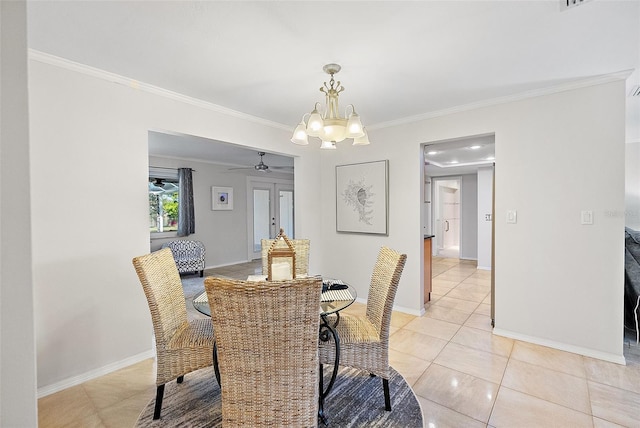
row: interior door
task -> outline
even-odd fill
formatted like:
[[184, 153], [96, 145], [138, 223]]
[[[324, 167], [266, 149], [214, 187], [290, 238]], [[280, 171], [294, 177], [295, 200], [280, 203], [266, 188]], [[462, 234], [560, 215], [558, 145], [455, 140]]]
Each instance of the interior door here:
[[443, 241], [442, 246], [446, 249], [451, 249], [459, 246], [459, 193], [457, 188], [445, 187], [441, 187], [441, 191], [442, 213]]
[[460, 191], [461, 179], [458, 177], [437, 178], [433, 179], [432, 187], [433, 199], [432, 207], [433, 213], [433, 233], [435, 236], [435, 243], [434, 248], [435, 254], [444, 257], [448, 257], [459, 258], [460, 228]]
[[253, 260], [261, 258], [261, 239], [274, 239], [282, 227], [289, 238], [294, 238], [294, 215], [293, 182], [271, 182], [259, 180], [261, 181], [251, 181], [249, 187], [248, 215], [249, 219], [249, 258]]
[[294, 227], [294, 215], [293, 186], [289, 184], [276, 183], [275, 186], [276, 207], [277, 211], [276, 220], [276, 230], [274, 236], [278, 233], [280, 228], [282, 228], [287, 236], [291, 238], [295, 238]]

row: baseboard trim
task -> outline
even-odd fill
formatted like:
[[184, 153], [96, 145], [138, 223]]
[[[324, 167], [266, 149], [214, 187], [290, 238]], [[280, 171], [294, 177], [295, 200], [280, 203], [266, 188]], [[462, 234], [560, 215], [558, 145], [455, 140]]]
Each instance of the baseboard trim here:
[[420, 308], [419, 310], [408, 308], [400, 306], [394, 305], [392, 310], [412, 315], [417, 316], [419, 317], [424, 315], [425, 311], [424, 307]]
[[491, 266], [477, 266], [477, 269], [480, 270], [490, 271], [492, 270]]
[[[426, 309], [422, 308], [419, 310], [407, 308], [402, 306], [394, 305], [392, 310], [416, 316], [421, 316], [425, 314], [425, 310]], [[366, 298], [358, 297], [357, 299], [356, 297], [356, 302], [361, 303], [365, 305], [367, 304], [367, 300]]]
[[118, 370], [140, 362], [147, 359], [155, 357], [155, 351], [152, 349], [107, 365], [76, 376], [71, 377], [55, 383], [38, 389], [37, 394], [38, 399], [71, 387], [76, 386], [85, 382], [113, 372]]
[[223, 267], [232, 266], [238, 264], [242, 264], [250, 262], [254, 260], [241, 260], [237, 261], [221, 264], [206, 266], [205, 265], [205, 270], [210, 269], [222, 268]]
[[626, 365], [626, 361], [623, 355], [618, 355], [586, 348], [536, 337], [526, 335], [507, 330], [497, 328], [493, 328], [493, 333], [497, 335], [552, 348], [559, 350], [594, 358], [623, 365]]

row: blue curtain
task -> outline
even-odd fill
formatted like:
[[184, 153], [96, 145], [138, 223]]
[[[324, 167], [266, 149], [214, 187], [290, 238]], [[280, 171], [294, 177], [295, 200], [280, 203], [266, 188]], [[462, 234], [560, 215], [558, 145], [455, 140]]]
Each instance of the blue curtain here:
[[178, 226], [177, 236], [186, 236], [195, 233], [195, 218], [193, 192], [193, 185], [192, 172], [191, 168], [178, 168], [179, 186], [179, 199]]

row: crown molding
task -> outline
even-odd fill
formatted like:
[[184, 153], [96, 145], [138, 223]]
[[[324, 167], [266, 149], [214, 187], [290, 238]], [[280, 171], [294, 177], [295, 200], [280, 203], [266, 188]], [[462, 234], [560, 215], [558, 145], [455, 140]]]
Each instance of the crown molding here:
[[633, 69], [577, 80], [559, 85], [524, 92], [512, 95], [485, 100], [453, 107], [446, 109], [435, 111], [391, 121], [379, 123], [372, 126], [366, 126], [369, 130], [381, 129], [400, 125], [404, 125], [443, 116], [473, 110], [480, 108], [503, 104], [527, 99], [552, 94], [608, 83], [621, 80], [625, 80], [635, 71]]
[[[213, 103], [188, 96], [93, 67], [29, 48], [28, 53], [29, 59], [52, 65], [118, 84], [191, 105], [266, 126], [290, 132], [294, 128], [290, 126], [264, 119], [224, 107]], [[431, 112], [367, 126], [371, 130], [380, 129], [413, 123], [429, 119], [486, 107], [582, 88], [627, 79], [635, 70], [625, 70], [619, 72], [577, 80], [567, 83], [550, 87], [527, 91], [517, 94], [471, 103]]]
[[32, 49], [28, 49], [28, 53], [29, 59], [66, 69], [110, 82], [127, 86], [134, 89], [144, 91], [159, 96], [181, 102], [212, 111], [274, 128], [287, 131], [292, 131], [291, 127], [234, 110], [209, 102], [168, 90], [100, 69]]

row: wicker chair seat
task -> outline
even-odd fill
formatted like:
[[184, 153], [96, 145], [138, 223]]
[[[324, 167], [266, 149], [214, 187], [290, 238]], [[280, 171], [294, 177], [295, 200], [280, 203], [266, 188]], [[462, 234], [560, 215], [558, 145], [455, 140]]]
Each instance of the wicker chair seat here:
[[[340, 366], [344, 366], [356, 368], [370, 373], [387, 380], [391, 375], [391, 371], [388, 362], [388, 344], [380, 342], [343, 342], [340, 335]], [[332, 341], [323, 344], [320, 348], [319, 356], [321, 362], [329, 364], [335, 360], [335, 349]]]
[[347, 315], [342, 315], [340, 319], [339, 323], [336, 329], [340, 338], [341, 342], [350, 343], [381, 343], [380, 334], [375, 325], [365, 318]]
[[173, 349], [157, 350], [157, 370], [156, 385], [160, 386], [194, 371], [213, 365], [213, 347], [209, 348], [193, 348], [183, 349]]
[[196, 348], [207, 347], [213, 349], [212, 344], [214, 340], [213, 327], [210, 319], [196, 319], [184, 324], [182, 328], [175, 333], [167, 344], [167, 350], [190, 348]]

